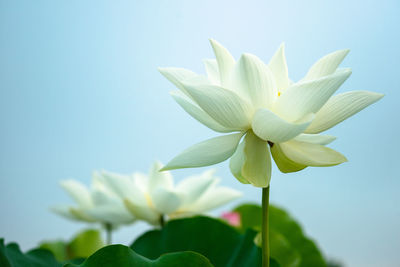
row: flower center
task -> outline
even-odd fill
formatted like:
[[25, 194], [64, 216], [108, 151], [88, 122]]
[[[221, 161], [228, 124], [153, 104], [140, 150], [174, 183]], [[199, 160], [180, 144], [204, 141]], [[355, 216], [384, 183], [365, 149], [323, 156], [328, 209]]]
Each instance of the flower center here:
[[278, 98], [281, 94], [282, 93], [278, 91]]

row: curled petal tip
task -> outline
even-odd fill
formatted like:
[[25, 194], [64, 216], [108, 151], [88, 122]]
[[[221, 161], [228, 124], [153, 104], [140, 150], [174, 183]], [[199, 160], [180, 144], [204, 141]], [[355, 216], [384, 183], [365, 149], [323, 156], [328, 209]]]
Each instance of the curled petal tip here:
[[345, 53], [346, 56], [350, 51], [350, 49], [343, 49], [343, 51], [342, 49], [343, 53]]
[[342, 60], [347, 56], [350, 51], [350, 49], [346, 48], [347, 49], [343, 49], [335, 51], [327, 55], [327, 56], [332, 55], [341, 55], [342, 59]]
[[368, 90], [368, 92], [372, 97], [373, 95], [374, 101], [374, 102], [378, 101], [386, 95], [382, 93], [370, 92]]
[[210, 38], [209, 41], [211, 45], [213, 48], [213, 49], [222, 48], [224, 47], [216, 40], [212, 38]]
[[241, 59], [255, 58], [256, 56], [250, 53], [246, 52], [247, 53], [243, 53], [240, 58]]
[[352, 73], [352, 69], [350, 68], [343, 68], [342, 71], [344, 72], [352, 74], [350, 73]]
[[344, 155], [341, 155], [342, 157], [341, 161], [337, 163], [337, 165], [347, 162], [348, 162], [347, 156], [346, 158]]
[[352, 72], [352, 69], [350, 68], [341, 68], [337, 70], [335, 74], [332, 75], [343, 75], [347, 78], [346, 79], [350, 76], [351, 76]]
[[158, 172], [162, 172], [171, 170], [175, 169], [172, 167], [167, 165], [163, 167], [158, 170]]
[[168, 68], [164, 67], [157, 67], [157, 70], [161, 73], [162, 73]]

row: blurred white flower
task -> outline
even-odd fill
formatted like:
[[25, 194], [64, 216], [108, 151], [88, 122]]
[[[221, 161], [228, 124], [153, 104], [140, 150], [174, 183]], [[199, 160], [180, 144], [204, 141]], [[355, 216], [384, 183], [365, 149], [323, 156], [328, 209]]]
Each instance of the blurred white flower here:
[[124, 201], [127, 208], [137, 219], [141, 219], [151, 224], [156, 225], [162, 224], [165, 216], [172, 218], [189, 216], [205, 212], [225, 204], [241, 196], [240, 192], [230, 188], [217, 186], [220, 180], [214, 176], [214, 170], [208, 170], [199, 175], [192, 176], [183, 180], [175, 186], [172, 175], [167, 171], [163, 172], [158, 172], [162, 167], [161, 162], [155, 162], [150, 171], [149, 175], [138, 173], [128, 176], [103, 171], [101, 176], [103, 184], [116, 195], [120, 196]]
[[76, 203], [76, 206], [62, 205], [52, 207], [51, 210], [56, 213], [69, 219], [86, 222], [100, 223], [107, 227], [115, 228], [123, 224], [131, 224], [134, 220], [134, 216], [126, 209], [124, 204], [120, 197], [116, 195], [103, 184], [101, 174], [94, 171], [91, 188], [89, 189], [78, 181], [72, 179], [61, 181], [62, 188], [73, 198]]
[[[308, 166], [333, 166], [347, 161], [343, 154], [324, 146], [333, 141], [336, 137], [318, 134], [339, 123], [380, 99], [384, 95], [366, 91], [352, 91], [332, 96], [336, 91], [351, 74], [351, 68], [337, 69], [349, 50], [340, 50], [327, 55], [316, 62], [310, 69], [304, 78], [295, 84], [288, 78], [288, 70], [284, 53], [284, 44], [279, 48], [268, 64], [263, 63], [259, 58], [250, 54], [243, 54], [237, 62], [228, 51], [216, 41], [211, 40], [216, 59], [204, 60], [207, 77], [179, 68], [159, 68], [160, 72], [181, 90], [170, 92], [173, 97], [182, 108], [201, 123], [213, 130], [224, 133], [237, 132], [207, 140], [188, 148], [169, 162], [164, 170], [214, 165], [231, 157], [230, 167], [234, 176], [242, 183], [250, 183], [258, 187], [268, 187], [271, 175], [271, 154], [281, 172], [292, 172], [301, 170]], [[243, 141], [239, 143], [244, 135]]]

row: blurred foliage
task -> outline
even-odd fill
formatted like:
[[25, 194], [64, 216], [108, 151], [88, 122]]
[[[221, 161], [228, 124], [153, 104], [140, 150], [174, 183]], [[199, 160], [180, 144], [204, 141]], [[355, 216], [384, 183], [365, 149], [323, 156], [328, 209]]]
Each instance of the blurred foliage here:
[[[299, 224], [284, 210], [270, 204], [269, 209], [270, 249], [271, 257], [277, 260], [282, 267], [326, 267], [327, 265], [320, 251], [317, 246], [312, 240], [305, 236]], [[253, 229], [259, 232], [261, 231], [262, 213], [261, 206], [253, 204], [245, 204], [237, 207], [232, 211], [239, 213], [241, 222], [238, 230], [243, 233], [249, 229]], [[260, 236], [256, 236], [255, 241], [259, 246], [261, 244]]]
[[[80, 232], [69, 242], [62, 241], [42, 242], [39, 248], [23, 253], [17, 244], [13, 243], [5, 245], [4, 240], [0, 238], [0, 267], [61, 267], [65, 264], [70, 267], [106, 267], [110, 266], [123, 267], [171, 267], [176, 266], [199, 267], [248, 267], [261, 266], [260, 234], [262, 217], [262, 211], [260, 206], [251, 204], [237, 206], [234, 211], [240, 218], [240, 225], [236, 227], [232, 226], [220, 219], [201, 216], [172, 220], [167, 223], [162, 229], [148, 231], [142, 235], [129, 247], [121, 245], [115, 245], [104, 247], [100, 232], [96, 230], [88, 230]], [[342, 266], [334, 262], [326, 262], [316, 244], [304, 234], [300, 226], [286, 211], [271, 205], [269, 211], [271, 267], [319, 267]]]
[[87, 258], [99, 249], [103, 247], [104, 243], [101, 237], [101, 233], [97, 230], [90, 229], [81, 232], [76, 235], [70, 242], [60, 241], [49, 241], [41, 243], [39, 247], [42, 249], [50, 250], [58, 261], [65, 261], [73, 259], [82, 258]]
[[50, 251], [43, 249], [35, 249], [31, 250], [26, 253], [21, 252], [19, 246], [15, 243], [4, 244], [4, 240], [0, 238], [0, 266], [3, 267], [60, 267], [63, 265], [58, 262]]
[[[172, 220], [167, 223], [163, 229], [150, 231], [144, 234], [135, 241], [131, 246], [133, 250], [142, 255], [151, 259], [155, 259], [165, 253], [184, 251], [193, 251], [201, 254], [208, 258], [215, 267], [228, 267], [261, 266], [261, 249], [255, 245], [253, 241], [257, 232], [251, 229], [242, 234], [232, 227], [221, 220], [208, 217], [199, 216], [190, 218]], [[271, 267], [280, 266], [273, 260], [271, 260]]]
[[209, 260], [200, 254], [193, 252], [180, 252], [164, 254], [157, 259], [153, 260], [148, 259], [138, 254], [128, 247], [121, 245], [112, 245], [103, 248], [96, 252], [80, 265], [70, 264], [65, 265], [65, 267], [78, 267], [76, 266], [85, 267], [176, 267], [180, 266], [191, 267], [213, 267]]

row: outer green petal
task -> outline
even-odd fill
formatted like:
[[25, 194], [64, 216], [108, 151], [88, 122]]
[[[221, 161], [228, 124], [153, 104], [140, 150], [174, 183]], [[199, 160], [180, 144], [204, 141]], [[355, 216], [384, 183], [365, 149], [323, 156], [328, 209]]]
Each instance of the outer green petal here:
[[279, 48], [271, 59], [268, 65], [273, 74], [274, 78], [278, 91], [282, 92], [283, 91], [290, 85], [290, 81], [288, 75], [288, 69], [285, 56], [285, 52], [284, 51], [285, 47], [284, 43], [282, 43]]
[[210, 116], [221, 125], [227, 128], [239, 131], [246, 130], [250, 127], [250, 120], [253, 114], [253, 107], [234, 92], [217, 86], [207, 85], [202, 85], [184, 84], [187, 91], [199, 106]]
[[313, 115], [311, 114], [300, 121], [296, 123], [292, 123], [285, 120], [281, 118], [268, 109], [259, 109], [254, 115], [252, 124], [252, 128], [255, 134], [262, 139], [266, 141], [270, 141], [276, 143], [284, 142], [289, 140], [295, 137], [304, 131], [308, 126], [311, 122]]
[[244, 133], [235, 133], [237, 134], [232, 134], [218, 137], [207, 140], [197, 144], [185, 150], [180, 154], [170, 161], [161, 171], [183, 168], [200, 167], [212, 165], [223, 161], [229, 158], [234, 153], [243, 134]]
[[242, 172], [242, 168], [246, 159], [244, 150], [245, 146], [245, 142], [244, 140], [238, 145], [237, 149], [233, 155], [230, 160], [230, 164], [229, 165], [231, 172], [238, 181], [244, 184], [249, 184], [250, 182], [246, 180], [243, 176]]
[[246, 135], [244, 140], [245, 142], [244, 152], [246, 158], [242, 168], [243, 177], [253, 185], [257, 187], [266, 187], [269, 185], [271, 177], [271, 162], [269, 146], [267, 142], [259, 138], [250, 131]]
[[334, 96], [316, 113], [316, 117], [310, 125], [306, 130], [307, 133], [319, 133], [328, 129], [343, 121], [348, 118], [357, 113], [368, 106], [374, 103], [383, 97], [383, 94], [365, 91], [351, 91]]
[[325, 56], [320, 59], [312, 66], [303, 80], [311, 80], [315, 79], [332, 74], [334, 73], [340, 64], [349, 52], [348, 48], [343, 50], [339, 50], [329, 54]]
[[284, 173], [296, 172], [301, 170], [307, 167], [306, 165], [302, 165], [295, 162], [289, 159], [283, 152], [281, 148], [280, 144], [274, 144], [271, 149], [271, 153], [276, 164], [280, 171]]
[[194, 118], [209, 128], [215, 131], [220, 132], [232, 132], [232, 130], [223, 126], [217, 122], [212, 118], [195, 103], [189, 98], [180, 91], [178, 90], [170, 92], [171, 95], [178, 104], [188, 113]]
[[282, 151], [289, 159], [298, 164], [308, 166], [318, 166], [320, 167], [337, 165], [347, 161], [346, 157], [340, 153], [330, 148], [321, 145], [295, 141], [296, 140], [291, 140], [284, 143], [279, 144]]
[[289, 121], [295, 121], [300, 119], [307, 114], [311, 113], [315, 113], [320, 109], [351, 74], [351, 69], [341, 69], [331, 75], [315, 80], [297, 83], [292, 85], [280, 95], [273, 108], [275, 113]]
[[222, 86], [226, 86], [228, 84], [230, 77], [232, 71], [235, 64], [235, 60], [234, 59], [227, 49], [222, 46], [221, 44], [216, 41], [210, 38], [210, 42], [214, 51], [218, 65], [220, 77], [221, 84]]

